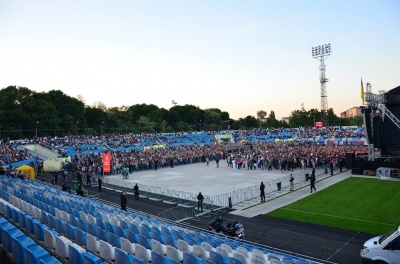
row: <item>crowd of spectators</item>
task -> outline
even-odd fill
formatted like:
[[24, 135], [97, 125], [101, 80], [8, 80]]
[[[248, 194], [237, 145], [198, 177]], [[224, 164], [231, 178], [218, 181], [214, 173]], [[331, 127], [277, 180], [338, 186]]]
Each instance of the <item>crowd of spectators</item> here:
[[[362, 130], [353, 130], [308, 128], [306, 129], [258, 129], [233, 131], [233, 136], [238, 141], [245, 139], [248, 144], [232, 146], [223, 144], [215, 144], [211, 133], [206, 132], [166, 134], [144, 134], [136, 135], [132, 134], [118, 135], [113, 134], [98, 136], [71, 136], [56, 138], [44, 137], [36, 140], [15, 142], [0, 145], [0, 167], [5, 167], [11, 172], [19, 162], [24, 162], [38, 170], [43, 169], [43, 161], [20, 146], [35, 143], [54, 151], [62, 157], [68, 157], [63, 164], [63, 170], [73, 174], [98, 176], [103, 174], [102, 167], [102, 153], [106, 152], [111, 154], [111, 174], [119, 174], [124, 168], [131, 173], [138, 171], [163, 168], [222, 159], [234, 169], [292, 170], [298, 168], [312, 167], [324, 165], [333, 160], [337, 166], [347, 152], [368, 152], [362, 144], [330, 144], [328, 139], [322, 143], [301, 139], [320, 137], [333, 138], [362, 137]], [[263, 140], [268, 137], [274, 139], [273, 141]], [[163, 146], [163, 147], [152, 148], [151, 146]]]

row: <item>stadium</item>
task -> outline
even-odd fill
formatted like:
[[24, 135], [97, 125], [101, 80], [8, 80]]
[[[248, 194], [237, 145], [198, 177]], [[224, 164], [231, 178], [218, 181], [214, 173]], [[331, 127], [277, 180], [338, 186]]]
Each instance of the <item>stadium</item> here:
[[331, 264], [400, 264], [400, 93], [399, 78], [400, 66], [399, 1], [273, 1], [269, 0], [229, 1], [102, 0], [66, 1], [21, 0], [0, 2], [0, 263], [37, 264]]

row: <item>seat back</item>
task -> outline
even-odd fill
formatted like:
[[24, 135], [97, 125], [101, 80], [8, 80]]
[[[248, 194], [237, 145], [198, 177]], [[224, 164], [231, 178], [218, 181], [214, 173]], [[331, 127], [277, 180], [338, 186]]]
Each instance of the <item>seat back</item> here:
[[228, 260], [228, 264], [244, 264], [246, 263], [242, 263], [239, 259], [233, 257], [229, 257]]
[[207, 251], [203, 248], [202, 247], [197, 245], [193, 245], [193, 254], [197, 257], [203, 259], [209, 259], [210, 255], [208, 251]]
[[154, 264], [168, 264], [170, 263], [166, 261], [164, 256], [161, 254], [155, 251], [152, 251], [151, 254], [151, 263]]
[[83, 231], [78, 228], [75, 228], [75, 242], [79, 245], [86, 245], [87, 243], [87, 235], [88, 235], [87, 233]]
[[166, 246], [167, 256], [168, 258], [173, 259], [178, 261], [182, 261], [183, 259], [183, 253], [175, 248], [169, 245]]
[[72, 243], [72, 241], [67, 238], [63, 236], [57, 236], [55, 237], [56, 243], [55, 252], [58, 257], [67, 258], [69, 257], [68, 245]]
[[116, 234], [111, 233], [107, 233], [108, 239], [108, 243], [115, 247], [120, 248], [121, 246], [120, 238], [115, 235]]
[[121, 244], [121, 249], [128, 253], [129, 254], [135, 254], [135, 244], [130, 242], [128, 239], [122, 237], [120, 238]]
[[236, 252], [233, 253], [233, 258], [235, 258], [239, 260], [244, 264], [247, 264], [249, 262], [245, 256], [240, 253], [236, 251]]
[[53, 249], [55, 249], [56, 246], [55, 235], [56, 232], [50, 229], [44, 229], [44, 246]]
[[114, 260], [115, 258], [115, 248], [110, 244], [102, 240], [100, 240], [99, 243], [99, 251], [100, 257], [106, 260]]
[[131, 255], [127, 255], [130, 253], [125, 252], [123, 249], [115, 248], [115, 263], [133, 263], [133, 256]]
[[87, 252], [86, 251], [85, 249], [78, 245], [74, 243], [70, 243], [68, 246], [69, 264], [84, 264], [83, 253]]
[[137, 235], [138, 239], [138, 244], [142, 245], [143, 247], [147, 249], [151, 249], [151, 242], [148, 240], [150, 239], [148, 239], [142, 235], [138, 234], [140, 235]]
[[99, 252], [99, 242], [97, 238], [89, 234], [86, 234], [86, 242], [87, 250], [93, 252]]
[[77, 228], [69, 224], [65, 224], [65, 236], [69, 239], [75, 239], [75, 230]]
[[166, 247], [158, 241], [153, 239], [151, 239], [151, 247], [152, 251], [154, 251], [159, 253], [163, 255], [166, 255]]
[[176, 248], [177, 247], [177, 243], [171, 236], [165, 235], [164, 238], [164, 243], [165, 245], [169, 245]]
[[209, 251], [210, 255], [210, 260], [216, 264], [226, 264], [227, 262], [223, 256], [219, 253], [215, 251]]
[[151, 260], [151, 256], [150, 252], [152, 251], [146, 249], [146, 248], [139, 244], [135, 244], [135, 256], [136, 256], [141, 259], [145, 261], [146, 262], [150, 262]]
[[202, 264], [202, 260], [194, 255], [191, 254], [187, 252], [183, 252], [183, 264]]
[[210, 244], [206, 242], [202, 242], [201, 245], [202, 248], [207, 251], [214, 251], [214, 249]]

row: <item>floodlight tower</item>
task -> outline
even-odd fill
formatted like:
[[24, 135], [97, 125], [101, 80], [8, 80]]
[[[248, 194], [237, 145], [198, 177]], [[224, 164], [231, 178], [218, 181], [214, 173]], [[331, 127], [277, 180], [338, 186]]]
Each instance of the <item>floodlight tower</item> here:
[[330, 43], [326, 44], [315, 47], [312, 47], [312, 54], [313, 58], [318, 59], [320, 62], [320, 76], [321, 110], [321, 120], [324, 126], [328, 127], [329, 124], [328, 113], [327, 91], [326, 84], [329, 80], [325, 77], [325, 73], [326, 69], [325, 61], [331, 54], [331, 47]]

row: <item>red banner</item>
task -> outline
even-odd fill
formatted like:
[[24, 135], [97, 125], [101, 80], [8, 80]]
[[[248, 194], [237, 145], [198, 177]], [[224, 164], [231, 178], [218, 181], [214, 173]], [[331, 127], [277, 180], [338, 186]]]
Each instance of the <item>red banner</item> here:
[[316, 122], [315, 125], [315, 127], [320, 127], [321, 129], [323, 125], [322, 122]]
[[111, 158], [110, 154], [105, 154], [107, 153], [103, 154], [103, 172], [105, 173], [109, 173], [110, 171], [111, 165], [110, 167], [111, 162]]

